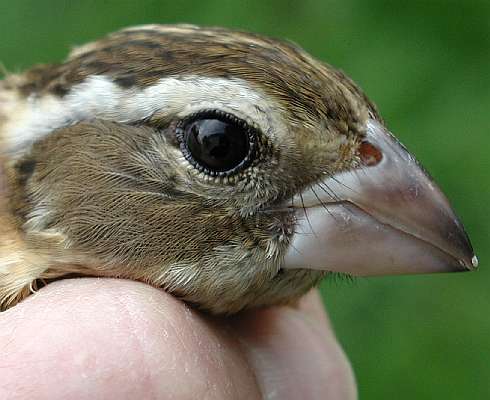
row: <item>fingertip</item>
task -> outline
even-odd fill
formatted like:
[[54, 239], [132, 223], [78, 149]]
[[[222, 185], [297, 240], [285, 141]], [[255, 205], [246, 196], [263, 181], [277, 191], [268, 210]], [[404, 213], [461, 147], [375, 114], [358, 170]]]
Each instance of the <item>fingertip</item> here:
[[78, 279], [54, 282], [0, 317], [0, 327], [9, 327], [4, 330], [0, 328], [0, 343], [4, 350], [0, 362], [2, 373], [2, 387], [14, 388], [15, 392], [0, 398], [23, 399], [35, 392], [37, 399], [92, 399], [185, 398], [254, 399], [258, 396], [253, 375], [240, 352], [234, 349], [234, 343], [225, 336], [221, 337], [209, 321], [182, 302], [162, 291], [141, 283], [114, 279]]

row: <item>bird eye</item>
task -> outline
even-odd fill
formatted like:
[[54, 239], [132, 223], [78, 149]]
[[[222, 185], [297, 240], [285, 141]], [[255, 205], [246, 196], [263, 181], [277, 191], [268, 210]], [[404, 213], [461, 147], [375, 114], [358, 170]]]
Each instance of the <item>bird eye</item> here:
[[248, 166], [252, 160], [256, 145], [256, 131], [246, 122], [230, 114], [219, 111], [206, 111], [191, 116], [179, 122], [176, 129], [176, 133], [182, 151], [187, 160], [200, 171], [213, 176], [228, 176], [236, 173]]

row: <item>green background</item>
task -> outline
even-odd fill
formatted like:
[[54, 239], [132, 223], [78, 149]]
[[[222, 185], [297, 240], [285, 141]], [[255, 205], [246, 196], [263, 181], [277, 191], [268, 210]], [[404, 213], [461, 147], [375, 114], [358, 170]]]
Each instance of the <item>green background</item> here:
[[235, 27], [290, 39], [298, 43], [315, 56], [342, 69], [356, 81], [377, 104], [389, 127], [425, 165], [446, 193], [464, 222], [480, 260], [481, 270], [476, 273], [359, 279], [352, 282], [336, 281], [324, 282], [322, 290], [339, 337], [354, 366], [361, 399], [490, 399], [490, 270], [489, 261], [490, 149], [490, 1], [427, 1], [423, 2], [387, 1], [188, 1], [10, 1], [0, 0], [0, 59], [8, 71], [18, 71], [35, 63], [59, 61], [66, 55], [69, 47], [94, 39], [108, 32], [131, 24], [184, 22]]

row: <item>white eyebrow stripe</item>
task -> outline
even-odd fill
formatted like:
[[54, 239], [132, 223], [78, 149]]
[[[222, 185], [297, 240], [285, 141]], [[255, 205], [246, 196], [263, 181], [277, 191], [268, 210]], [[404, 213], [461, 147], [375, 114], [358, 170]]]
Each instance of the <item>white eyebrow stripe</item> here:
[[265, 95], [250, 87], [246, 81], [234, 78], [233, 79], [191, 76], [176, 78], [162, 78], [154, 85], [144, 88], [123, 88], [114, 83], [110, 77], [97, 75], [89, 77], [84, 81], [74, 86], [68, 94], [62, 98], [52, 95], [32, 96], [18, 109], [23, 110], [7, 121], [2, 130], [5, 136], [6, 151], [10, 153], [22, 152], [37, 140], [47, 135], [53, 130], [79, 122], [96, 118], [125, 123], [139, 121], [159, 112], [165, 115], [175, 115], [180, 117], [207, 108], [215, 108], [231, 112], [253, 123], [265, 132], [278, 128], [282, 123], [277, 109]]

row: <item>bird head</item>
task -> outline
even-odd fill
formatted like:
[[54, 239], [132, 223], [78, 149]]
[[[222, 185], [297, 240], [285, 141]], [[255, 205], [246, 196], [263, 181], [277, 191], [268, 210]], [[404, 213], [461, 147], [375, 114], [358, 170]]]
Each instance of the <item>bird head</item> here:
[[38, 67], [2, 81], [0, 140], [5, 161], [9, 221], [19, 235], [19, 267], [10, 267], [11, 287], [15, 271], [35, 270], [26, 281], [56, 278], [71, 274], [123, 277], [148, 282], [213, 313], [232, 313], [249, 307], [288, 302], [302, 295], [328, 273], [367, 275], [469, 270], [476, 267], [476, 258], [463, 228], [442, 193], [409, 152], [388, 132], [374, 105], [345, 74], [315, 59], [294, 44], [252, 34], [217, 28], [149, 25], [127, 29], [74, 50], [65, 63]]

